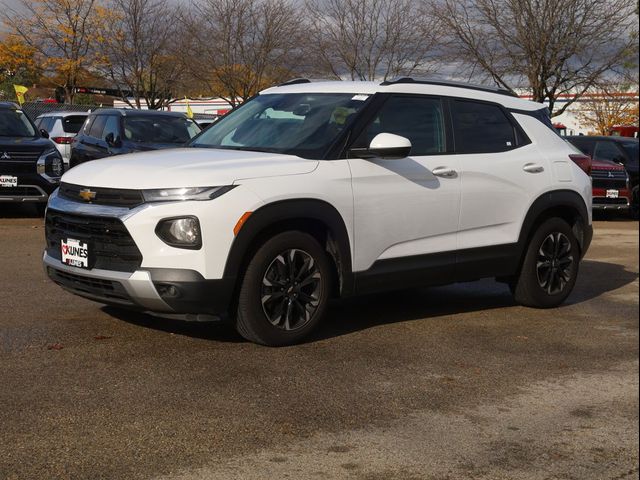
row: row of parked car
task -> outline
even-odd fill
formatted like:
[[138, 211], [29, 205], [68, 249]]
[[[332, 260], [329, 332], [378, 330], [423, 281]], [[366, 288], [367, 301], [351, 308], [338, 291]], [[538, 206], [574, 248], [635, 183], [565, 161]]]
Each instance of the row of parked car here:
[[[0, 103], [0, 202], [36, 202], [43, 207], [49, 195], [57, 186], [59, 178], [64, 171], [84, 162], [121, 154], [180, 146], [187, 143], [216, 120], [193, 120], [178, 112], [160, 112], [141, 110], [103, 109], [92, 113], [59, 111], [39, 115], [33, 123], [14, 103]], [[593, 181], [593, 210], [620, 211], [628, 212], [633, 218], [638, 218], [638, 182], [639, 158], [638, 139], [622, 137], [587, 136], [571, 136], [566, 139], [592, 160], [590, 170]]]

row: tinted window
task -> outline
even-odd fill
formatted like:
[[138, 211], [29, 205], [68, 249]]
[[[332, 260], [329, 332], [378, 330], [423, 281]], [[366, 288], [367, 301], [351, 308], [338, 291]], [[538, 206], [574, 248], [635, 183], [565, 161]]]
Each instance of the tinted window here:
[[36, 137], [36, 131], [33, 125], [22, 111], [10, 109], [0, 109], [0, 136], [9, 137]]
[[359, 147], [368, 147], [372, 139], [379, 133], [392, 133], [409, 139], [412, 145], [411, 155], [416, 156], [442, 153], [446, 151], [446, 146], [443, 109], [441, 99], [422, 97], [416, 97], [394, 96], [385, 102], [371, 124], [367, 127], [354, 146]]
[[596, 143], [594, 151], [594, 160], [607, 160], [617, 162], [622, 162], [624, 159], [622, 154], [618, 148], [613, 142], [607, 141], [600, 141]]
[[175, 116], [147, 115], [125, 116], [123, 125], [124, 129], [124, 135], [127, 140], [140, 143], [151, 143], [182, 144], [187, 142], [200, 132], [200, 128], [190, 119]]
[[452, 104], [452, 111], [456, 149], [456, 153], [485, 153], [506, 151], [516, 147], [516, 143], [514, 127], [499, 106], [469, 101], [454, 100]]
[[120, 130], [119, 121], [120, 117], [113, 115], [109, 115], [104, 129], [102, 139], [106, 139], [107, 135], [112, 134], [114, 140], [120, 137]]
[[622, 148], [624, 149], [628, 156], [631, 163], [638, 163], [639, 159], [639, 142], [625, 142], [621, 144]]
[[107, 116], [103, 115], [97, 115], [90, 128], [89, 133], [90, 136], [96, 138], [102, 138], [102, 133], [104, 129], [105, 123], [106, 125]]
[[82, 115], [76, 116], [69, 116], [62, 118], [62, 123], [63, 131], [67, 133], [71, 133], [75, 134], [79, 132], [82, 126], [86, 119], [86, 116]]

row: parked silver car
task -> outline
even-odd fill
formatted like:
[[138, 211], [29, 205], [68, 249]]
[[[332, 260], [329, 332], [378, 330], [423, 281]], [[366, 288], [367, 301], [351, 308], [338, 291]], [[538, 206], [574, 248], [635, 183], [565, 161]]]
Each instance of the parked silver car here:
[[47, 131], [50, 138], [53, 142], [63, 158], [64, 162], [68, 165], [71, 154], [71, 142], [84, 123], [88, 115], [88, 112], [70, 112], [57, 111], [43, 114], [37, 117], [34, 123], [38, 128]]

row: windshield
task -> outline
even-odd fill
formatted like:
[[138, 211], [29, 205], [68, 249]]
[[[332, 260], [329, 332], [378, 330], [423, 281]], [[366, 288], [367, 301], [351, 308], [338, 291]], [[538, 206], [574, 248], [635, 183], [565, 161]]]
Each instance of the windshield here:
[[294, 155], [311, 159], [322, 159], [344, 129], [348, 126], [355, 115], [363, 107], [368, 95], [302, 93], [300, 94], [268, 94], [260, 95], [228, 114], [201, 134], [191, 146], [215, 148], [273, 152]]
[[148, 115], [125, 116], [124, 123], [124, 135], [127, 140], [138, 143], [184, 144], [199, 133], [200, 129], [193, 120], [176, 116]]
[[36, 137], [36, 131], [32, 124], [24, 113], [20, 110], [4, 109], [0, 109], [0, 136], [9, 137]]

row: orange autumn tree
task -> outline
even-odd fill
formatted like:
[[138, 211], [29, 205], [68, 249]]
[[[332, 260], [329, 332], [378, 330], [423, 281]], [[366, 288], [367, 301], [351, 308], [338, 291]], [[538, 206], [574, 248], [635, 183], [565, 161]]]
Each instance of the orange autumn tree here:
[[18, 8], [5, 8], [1, 14], [5, 28], [35, 52], [35, 59], [39, 67], [60, 87], [64, 89], [66, 103], [72, 103], [80, 76], [89, 63], [96, 32], [99, 27], [100, 19], [95, 0], [20, 0]]
[[608, 135], [613, 126], [622, 125], [638, 125], [638, 109], [637, 92], [632, 92], [620, 91], [614, 92], [612, 88], [605, 88], [601, 92], [595, 93], [582, 102], [577, 117], [581, 125], [590, 131], [600, 135]]
[[40, 75], [40, 70], [35, 60], [35, 50], [31, 47], [23, 42], [20, 38], [14, 35], [6, 35], [0, 42], [0, 95], [4, 100], [15, 101], [14, 84], [29, 86], [36, 82]]

